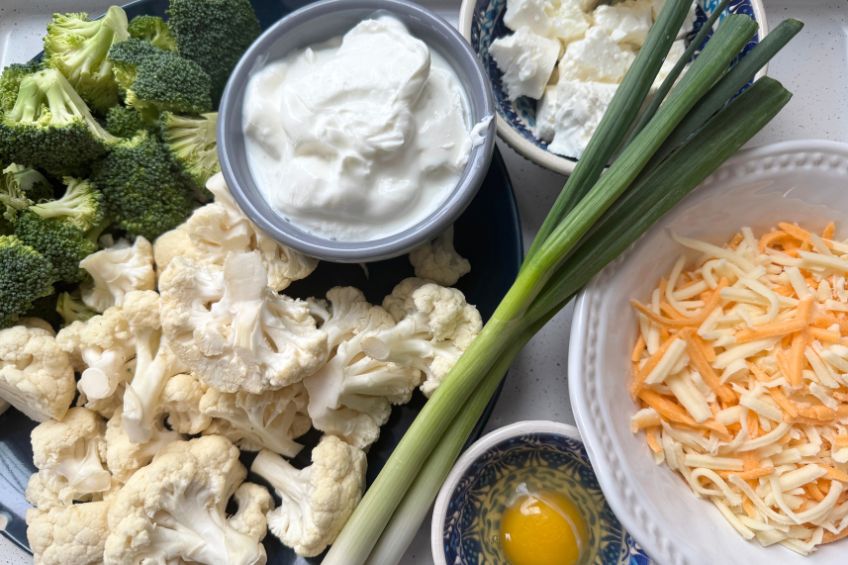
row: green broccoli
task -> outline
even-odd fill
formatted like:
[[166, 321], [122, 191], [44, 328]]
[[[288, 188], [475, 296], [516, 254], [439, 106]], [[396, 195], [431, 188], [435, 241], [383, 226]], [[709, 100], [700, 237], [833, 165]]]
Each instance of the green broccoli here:
[[140, 131], [145, 130], [149, 130], [150, 126], [146, 123], [142, 115], [134, 108], [122, 105], [118, 105], [109, 109], [106, 116], [106, 130], [113, 135], [123, 138], [130, 138]]
[[115, 224], [133, 236], [141, 235], [152, 241], [162, 233], [183, 223], [191, 213], [195, 204], [192, 197], [194, 186], [190, 178], [182, 172], [169, 156], [168, 151], [157, 138], [145, 132], [141, 132], [131, 139], [118, 142], [107, 156], [95, 165], [91, 179], [95, 187], [103, 193], [107, 210]]
[[37, 299], [50, 295], [53, 291], [53, 269], [47, 258], [30, 246], [22, 242], [19, 238], [12, 235], [0, 236], [0, 327], [6, 327], [13, 324], [20, 315], [31, 309]]
[[65, 76], [81, 96], [85, 100], [96, 110], [102, 113], [118, 102], [118, 90], [107, 55], [113, 44], [126, 40], [129, 36], [127, 16], [123, 9], [117, 6], [111, 6], [103, 17], [96, 20], [90, 20], [85, 13], [53, 14], [52, 22], [48, 25], [44, 43], [45, 65], [58, 70]]
[[179, 54], [197, 63], [208, 73], [212, 80], [212, 101], [217, 105], [231, 72], [244, 52], [259, 35], [261, 30], [258, 20], [249, 0], [171, 0], [168, 11], [169, 18], [168, 25], [175, 35]]
[[21, 80], [14, 106], [3, 114], [0, 124], [0, 159], [42, 169], [55, 176], [72, 175], [81, 175], [92, 161], [107, 151], [107, 145], [118, 140], [103, 129], [91, 114], [89, 109], [64, 76], [56, 69], [45, 69], [25, 76]]
[[88, 231], [100, 225], [105, 220], [105, 210], [102, 194], [92, 186], [89, 181], [67, 177], [62, 180], [67, 187], [65, 193], [61, 198], [40, 203], [31, 206], [27, 209], [44, 219], [60, 218], [82, 231]]
[[30, 210], [20, 212], [14, 224], [14, 234], [22, 241], [42, 254], [52, 265], [52, 279], [69, 283], [80, 283], [85, 277], [85, 271], [78, 266], [80, 261], [97, 250], [96, 235], [90, 235], [62, 218], [43, 218]]
[[129, 33], [131, 37], [147, 41], [159, 48], [170, 51], [176, 51], [177, 47], [175, 38], [164, 20], [160, 17], [149, 15], [141, 15], [133, 18], [129, 24]]
[[82, 302], [77, 293], [73, 294], [67, 292], [63, 292], [58, 295], [55, 306], [55, 310], [63, 320], [64, 325], [68, 325], [75, 321], [86, 321], [97, 314], [97, 313]]
[[220, 171], [216, 148], [216, 137], [217, 113], [207, 113], [197, 117], [177, 115], [172, 113], [163, 113], [161, 120], [161, 137], [173, 157], [196, 183], [198, 188], [203, 188], [208, 178]]
[[31, 62], [24, 64], [12, 64], [6, 67], [0, 76], [0, 114], [10, 111], [14, 107], [21, 81], [24, 77], [33, 73], [40, 69], [40, 62]]
[[54, 199], [54, 188], [48, 179], [37, 170], [13, 163], [2, 170], [2, 179], [0, 182], [12, 184], [18, 186], [25, 196], [33, 202], [40, 202]]
[[116, 44], [111, 50], [109, 56], [114, 66], [115, 76], [119, 86], [125, 93], [126, 104], [137, 109], [148, 121], [155, 120], [161, 111], [171, 111], [194, 114], [211, 111], [210, 78], [197, 64], [174, 53], [160, 49], [145, 41], [137, 39], [130, 39], [124, 42]]

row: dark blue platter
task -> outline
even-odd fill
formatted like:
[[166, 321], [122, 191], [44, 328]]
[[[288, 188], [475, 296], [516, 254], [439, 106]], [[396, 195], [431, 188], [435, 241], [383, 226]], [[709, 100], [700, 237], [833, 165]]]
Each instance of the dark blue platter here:
[[[517, 274], [523, 254], [519, 216], [509, 177], [502, 158], [496, 149], [489, 172], [477, 196], [455, 224], [456, 249], [472, 263], [472, 272], [461, 279], [456, 287], [464, 292], [469, 302], [477, 306], [485, 320], [490, 316]], [[30, 475], [34, 472], [29, 437], [34, 423], [12, 409], [0, 416], [0, 513], [9, 520], [2, 533], [27, 550], [25, 515], [28, 505], [23, 494]], [[362, 289], [372, 303], [379, 303], [398, 281], [414, 274], [405, 255], [399, 258], [367, 265], [367, 271], [358, 265], [346, 265], [323, 262], [308, 279], [293, 284], [285, 293], [298, 297], [321, 296], [330, 288], [339, 285], [352, 285]], [[369, 449], [367, 478], [369, 484], [375, 477], [423, 405], [424, 397], [417, 392], [409, 404], [394, 408], [390, 420], [381, 430], [381, 438]], [[307, 0], [251, 0], [264, 29], [292, 11], [311, 3]], [[265, 540], [269, 564], [318, 563], [321, 558], [301, 559], [270, 535]], [[138, 0], [124, 6], [129, 17], [143, 14], [164, 15], [168, 0]], [[307, 446], [294, 462], [296, 466], [308, 465], [309, 449], [317, 440], [318, 435], [311, 431], [303, 440]], [[478, 437], [497, 399], [497, 394], [479, 421], [472, 438]], [[242, 460], [248, 465], [253, 455], [245, 454]]]

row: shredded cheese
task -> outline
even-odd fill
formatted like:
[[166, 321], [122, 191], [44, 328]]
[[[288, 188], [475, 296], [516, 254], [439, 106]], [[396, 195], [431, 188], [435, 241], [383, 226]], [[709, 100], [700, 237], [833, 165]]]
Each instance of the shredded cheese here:
[[653, 459], [680, 474], [696, 496], [707, 498], [743, 537], [763, 545], [780, 544], [805, 555], [820, 545], [848, 537], [848, 291], [848, 241], [837, 241], [833, 222], [818, 234], [791, 223], [783, 222], [758, 238], [750, 228], [743, 228], [724, 246], [673, 235], [676, 241], [699, 255], [694, 265], [683, 255], [645, 303], [631, 301], [638, 318], [638, 341], [631, 354], [634, 376], [630, 391], [640, 407], [631, 420], [632, 433], [644, 433]]

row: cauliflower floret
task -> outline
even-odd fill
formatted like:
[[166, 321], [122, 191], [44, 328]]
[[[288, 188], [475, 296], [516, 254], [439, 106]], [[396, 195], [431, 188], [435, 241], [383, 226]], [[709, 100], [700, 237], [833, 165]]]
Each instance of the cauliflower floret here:
[[368, 302], [362, 291], [354, 287], [333, 287], [326, 294], [326, 301], [312, 298], [308, 299], [309, 304], [314, 316], [321, 320], [321, 330], [327, 334], [328, 350], [329, 355], [341, 343], [349, 339], [372, 323], [372, 317], [383, 317], [384, 312], [374, 312], [375, 309], [382, 311], [381, 307], [372, 305]]
[[120, 399], [124, 384], [130, 375], [128, 364], [135, 356], [135, 344], [126, 319], [120, 307], [116, 306], [108, 309], [100, 315], [92, 317], [86, 321], [77, 321], [59, 331], [56, 337], [57, 344], [70, 355], [75, 368], [82, 373], [77, 386], [84, 397], [86, 402], [85, 406], [110, 416]]
[[[270, 506], [270, 496], [266, 491], [264, 496], [255, 488], [244, 489], [236, 500], [249, 506], [239, 508], [238, 518], [226, 516], [226, 505], [246, 476], [246, 469], [238, 462], [239, 450], [222, 436], [205, 436], [189, 441], [172, 443], [159, 454], [152, 463], [136, 472], [114, 497], [108, 513], [109, 534], [106, 539], [103, 560], [106, 565], [123, 565], [129, 563], [164, 563], [195, 562], [207, 564], [254, 565], [265, 563], [265, 551], [260, 541], [266, 532], [266, 526], [255, 518]], [[242, 528], [248, 533], [241, 532], [235, 526]]]
[[201, 433], [209, 427], [213, 419], [200, 411], [200, 402], [209, 387], [190, 374], [180, 373], [168, 379], [161, 394], [161, 407], [167, 415], [167, 422], [171, 429], [180, 433], [193, 435]]
[[393, 326], [395, 321], [382, 307], [369, 305], [364, 317], [358, 316], [349, 336], [339, 343], [333, 356], [317, 373], [309, 376], [303, 381], [308, 393], [308, 412], [315, 428], [341, 437], [351, 444], [364, 449], [378, 439], [380, 427], [388, 420], [392, 404], [401, 404], [409, 401], [412, 391], [421, 382], [422, 374], [418, 369], [376, 359], [363, 353], [363, 340]]
[[94, 565], [102, 563], [105, 541], [107, 534], [107, 515], [109, 503], [101, 501], [96, 501], [66, 506], [57, 506], [48, 510], [30, 509], [27, 513], [27, 538], [34, 555], [34, 565]]
[[426, 377], [420, 389], [428, 397], [434, 392], [443, 378], [482, 329], [481, 316], [475, 307], [467, 304], [464, 295], [456, 289], [443, 287], [417, 279], [410, 278], [402, 281], [384, 301], [383, 305], [398, 323], [363, 339], [362, 346], [365, 353], [378, 360], [393, 362], [405, 367], [413, 367], [423, 372]]
[[175, 256], [181, 256], [194, 261], [223, 265], [228, 254], [255, 251], [259, 253], [267, 275], [267, 284], [275, 291], [283, 290], [294, 281], [307, 277], [317, 266], [317, 260], [303, 255], [285, 246], [268, 236], [247, 218], [232, 198], [221, 173], [207, 180], [207, 187], [215, 197], [213, 202], [195, 210], [185, 223], [160, 237], [161, 242], [157, 240], [154, 252], [158, 268], [161, 273]]
[[120, 407], [107, 423], [105, 435], [106, 449], [106, 464], [114, 479], [119, 483], [124, 483], [139, 469], [146, 465], [161, 451], [170, 443], [181, 440], [183, 436], [176, 432], [165, 429], [160, 419], [154, 422], [153, 435], [149, 440], [143, 443], [134, 443], [129, 437], [123, 425], [123, 419]]
[[274, 293], [266, 284], [266, 273], [257, 252], [229, 254], [223, 267], [193, 262], [184, 258], [175, 258], [160, 278], [164, 334], [173, 352], [197, 377], [208, 385], [227, 392], [242, 390], [255, 394], [296, 383], [317, 370], [327, 358], [327, 334], [318, 329], [306, 302]]
[[193, 246], [184, 224], [175, 228], [160, 235], [153, 243], [153, 253], [155, 266], [158, 273], [161, 274], [170, 262], [176, 257], [182, 256], [195, 259], [200, 259], [194, 255], [198, 252]]
[[82, 299], [85, 304], [99, 313], [113, 306], [120, 306], [128, 292], [135, 290], [153, 290], [155, 286], [155, 275], [153, 265], [153, 250], [150, 242], [140, 235], [131, 246], [126, 240], [119, 240], [115, 245], [89, 255], [80, 262], [80, 267], [91, 275], [92, 281], [82, 286]]
[[452, 286], [463, 276], [471, 271], [470, 262], [459, 254], [454, 247], [453, 225], [451, 227], [432, 241], [413, 250], [409, 255], [409, 259], [414, 269], [416, 277], [430, 280], [441, 285]]
[[41, 423], [51, 418], [59, 419], [64, 416], [73, 400], [75, 387], [73, 366], [68, 354], [64, 352], [50, 330], [35, 326], [17, 325], [0, 331], [0, 397], [33, 420]]
[[123, 427], [132, 442], [141, 443], [148, 441], [154, 433], [154, 419], [161, 413], [160, 400], [161, 392], [169, 378], [181, 372], [182, 367], [163, 338], [160, 317], [160, 297], [155, 291], [134, 291], [127, 294], [122, 310], [135, 339], [136, 350], [134, 375], [126, 387], [123, 396]]
[[281, 457], [268, 451], [263, 451], [258, 454], [251, 467], [252, 471], [269, 482], [282, 500], [282, 504], [268, 514], [268, 526], [272, 533], [299, 555], [309, 557], [318, 555], [333, 542], [360, 500], [365, 484], [366, 459], [363, 451], [346, 443], [332, 435], [325, 435], [312, 452], [312, 464], [301, 470], [296, 469]]
[[243, 450], [252, 451], [267, 449], [293, 458], [303, 447], [293, 439], [305, 434], [312, 426], [306, 411], [307, 400], [306, 390], [300, 382], [280, 389], [260, 394], [252, 394], [241, 391], [234, 393], [226, 393], [210, 387], [203, 396], [200, 402], [201, 413], [214, 418], [205, 431], [206, 434], [219, 434], [228, 438]]
[[[32, 430], [31, 437], [34, 464], [40, 471], [39, 482], [60, 485], [57, 498], [67, 504], [74, 500], [79, 500], [86, 496], [107, 491], [111, 486], [111, 474], [102, 466], [105, 458], [104, 423], [97, 414], [84, 408], [70, 408], [61, 421], [50, 420], [40, 424]], [[33, 498], [40, 498], [39, 494], [32, 492]]]

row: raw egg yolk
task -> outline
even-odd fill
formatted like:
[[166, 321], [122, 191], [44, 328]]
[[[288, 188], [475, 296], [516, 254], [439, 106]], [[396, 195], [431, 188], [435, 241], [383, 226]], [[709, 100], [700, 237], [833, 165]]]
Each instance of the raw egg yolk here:
[[523, 494], [504, 512], [501, 522], [500, 535], [505, 555], [512, 565], [572, 565], [578, 563], [588, 537], [587, 527], [576, 506], [564, 495], [554, 492], [543, 492], [535, 494]]

